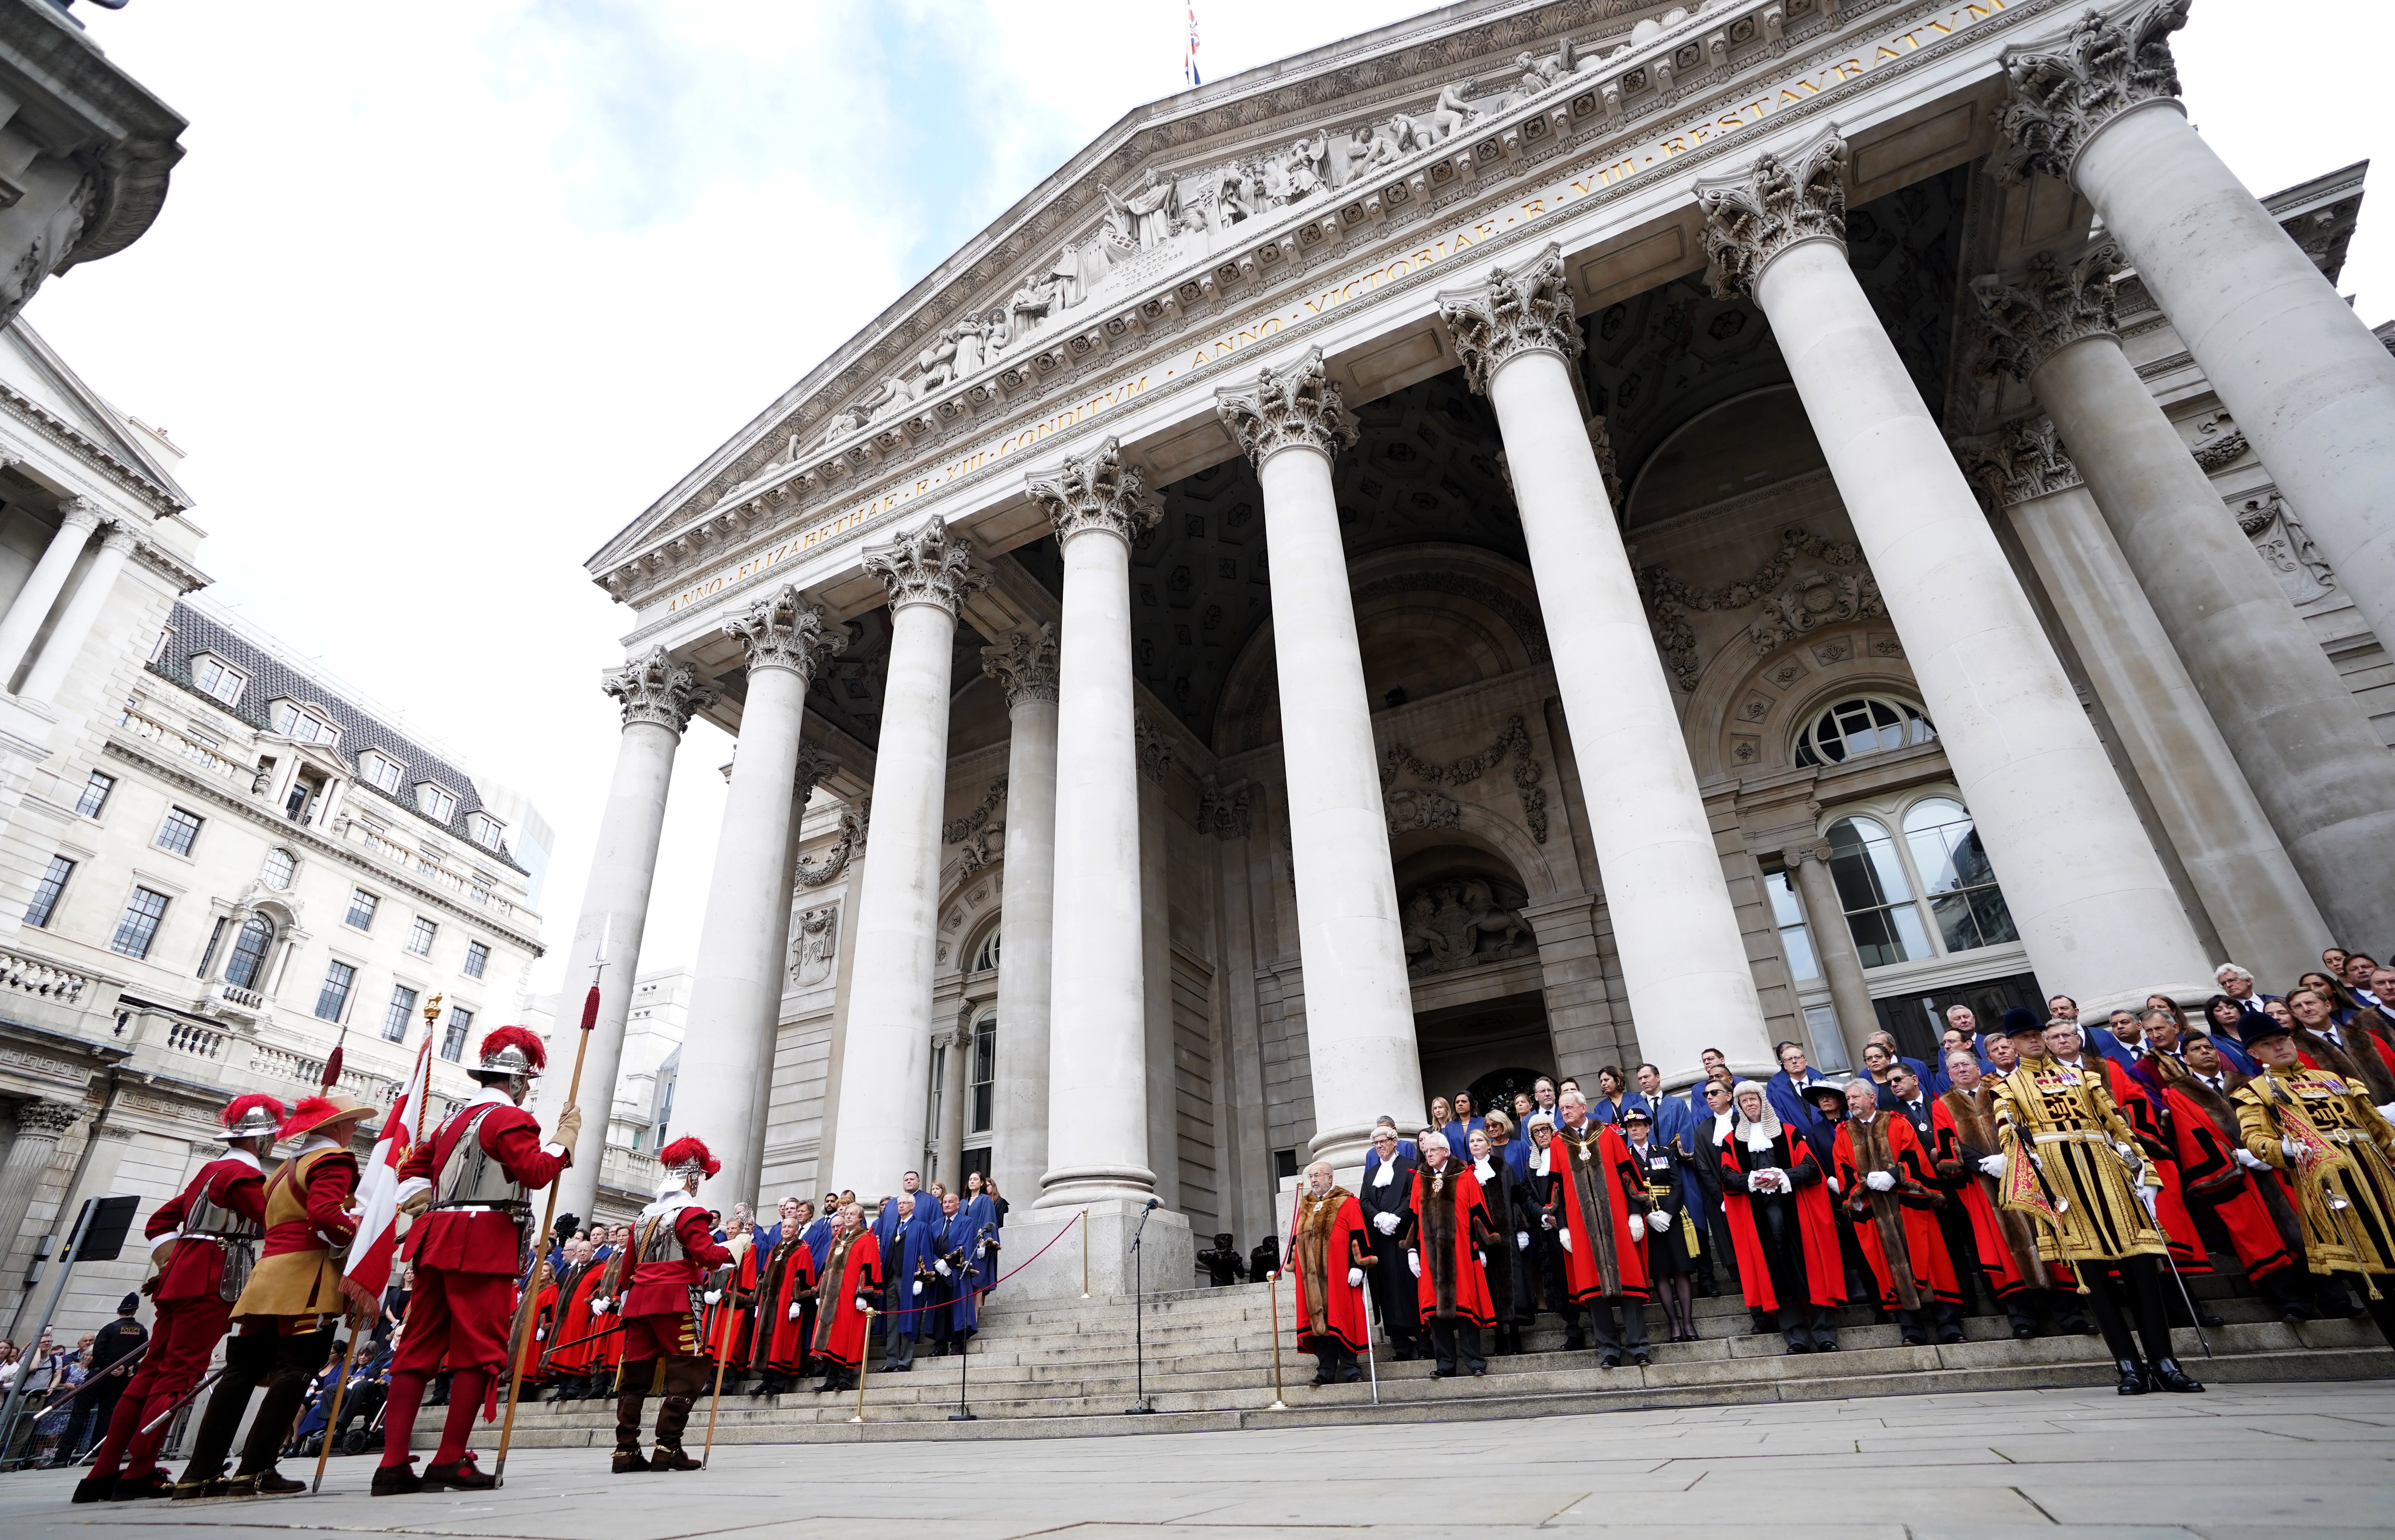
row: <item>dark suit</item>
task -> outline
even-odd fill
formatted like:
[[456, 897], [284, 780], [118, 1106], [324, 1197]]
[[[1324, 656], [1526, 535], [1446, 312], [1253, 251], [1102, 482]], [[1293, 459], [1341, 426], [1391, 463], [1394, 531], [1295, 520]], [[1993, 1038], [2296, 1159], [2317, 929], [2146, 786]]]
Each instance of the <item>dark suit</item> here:
[[[1375, 1308], [1398, 1359], [1417, 1357], [1420, 1328], [1416, 1283], [1408, 1266], [1406, 1239], [1416, 1160], [1403, 1151], [1388, 1165], [1394, 1171], [1387, 1185], [1375, 1185], [1379, 1162], [1362, 1183], [1357, 1197], [1363, 1214], [1366, 1236], [1375, 1262], [1365, 1270]], [[1378, 1216], [1394, 1215], [1398, 1222], [1393, 1233], [1383, 1233]]]

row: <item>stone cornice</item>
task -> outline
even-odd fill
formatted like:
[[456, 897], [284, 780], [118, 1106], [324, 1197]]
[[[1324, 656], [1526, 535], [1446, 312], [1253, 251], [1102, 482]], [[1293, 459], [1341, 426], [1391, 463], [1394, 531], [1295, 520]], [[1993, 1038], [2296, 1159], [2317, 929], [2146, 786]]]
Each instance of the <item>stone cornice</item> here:
[[[1019, 409], [1055, 404], [1092, 368], [1125, 369], [1154, 333], [1184, 330], [1194, 309], [1210, 323], [1235, 313], [1212, 295], [1220, 273], [1242, 309], [1275, 275], [1303, 272], [1316, 252], [1355, 258], [1376, 244], [1403, 244], [1421, 217], [1484, 193], [1501, 207], [1516, 174], [1566, 150], [1598, 167], [1597, 146], [1669, 121], [1701, 127], [1758, 72], [1792, 72], [1828, 59], [1849, 20], [1895, 8], [1899, 0], [1846, 0], [1832, 18], [1804, 1], [1734, 0], [1591, 67], [1551, 93], [1516, 103], [1473, 125], [1448, 158], [1417, 156], [1354, 182], [1350, 204], [1321, 199], [1238, 226], [1240, 246], [1214, 252], [1215, 272], [1179, 272], [1076, 320], [1079, 335], [1051, 329], [1052, 372], [1011, 395], [999, 378], [1019, 356], [951, 385], [947, 400], [925, 402], [890, 447], [891, 461], [856, 439], [851, 465], [781, 464], [792, 439], [807, 440], [838, 403], [914, 354], [950, 319], [1001, 298], [1025, 259], [1040, 257], [1100, 208], [1094, 180], [1132, 181], [1158, 149], [1181, 152], [1206, 137], [1174, 125], [1199, 116], [1212, 91], [1158, 104], [1146, 124], [1129, 118], [805, 379], [589, 559], [594, 578], [626, 602], [646, 602], [699, 559], [713, 567], [760, 545], [755, 539], [833, 490], [841, 501], [867, 495], [899, 466], [920, 467], [960, 432], [987, 435]], [[1411, 77], [1383, 92], [1343, 72], [1390, 56], [1386, 33], [1227, 84], [1247, 93], [1220, 128], [1262, 150], [1277, 135], [1337, 126], [1433, 93], [1441, 83], [1510, 82], [1517, 72], [1507, 67], [1519, 46], [1663, 7], [1594, 3], [1513, 7], [1506, 17], [1445, 15], [1421, 31], [1440, 34]], [[1905, 71], [1949, 52], [1957, 40], [1924, 32], [1901, 60], [1876, 67], [1875, 74]], [[2034, 18], [2052, 7], [2038, 0], [2018, 0], [1974, 34]], [[1844, 88], [1827, 90], [1778, 115], [1809, 114]], [[1002, 254], [1003, 242], [1029, 226], [1040, 229], [1038, 242]], [[1324, 224], [1347, 227], [1309, 252], [1303, 244]], [[1276, 112], [1303, 111], [1304, 121], [1271, 127]], [[1537, 13], [1529, 36], [1499, 33]], [[953, 286], [960, 293], [933, 316], [931, 304]], [[1087, 193], [1078, 201], [1055, 190], [1071, 184]]]
[[0, 410], [33, 428], [81, 462], [135, 495], [163, 517], [185, 511], [188, 505], [154, 481], [141, 468], [118, 457], [108, 448], [26, 394], [0, 383]]

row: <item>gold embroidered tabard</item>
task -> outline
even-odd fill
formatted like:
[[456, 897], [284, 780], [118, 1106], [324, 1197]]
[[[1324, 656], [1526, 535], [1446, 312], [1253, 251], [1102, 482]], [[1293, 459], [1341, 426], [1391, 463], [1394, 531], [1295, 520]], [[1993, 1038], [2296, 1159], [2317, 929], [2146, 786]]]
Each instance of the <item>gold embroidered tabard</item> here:
[[[2395, 1129], [2361, 1091], [2330, 1073], [2298, 1067], [2269, 1069], [2232, 1093], [2246, 1150], [2296, 1179], [2306, 1260], [2312, 1270], [2395, 1275]], [[2290, 1139], [2302, 1146], [2302, 1154], [2291, 1157], [2284, 1147]]]
[[2026, 1201], [2007, 1197], [2006, 1205], [2033, 1214], [2039, 1222], [2038, 1253], [2046, 1262], [2107, 1262], [2136, 1255], [2168, 1256], [2167, 1242], [2136, 1195], [2137, 1177], [2145, 1170], [2141, 1154], [2133, 1165], [2115, 1146], [2136, 1146], [2136, 1134], [2115, 1108], [2101, 1071], [2082, 1072], [2046, 1059], [2025, 1061], [1993, 1084], [2001, 1152], [2008, 1158], [2007, 1190], [2017, 1175], [2036, 1190]]

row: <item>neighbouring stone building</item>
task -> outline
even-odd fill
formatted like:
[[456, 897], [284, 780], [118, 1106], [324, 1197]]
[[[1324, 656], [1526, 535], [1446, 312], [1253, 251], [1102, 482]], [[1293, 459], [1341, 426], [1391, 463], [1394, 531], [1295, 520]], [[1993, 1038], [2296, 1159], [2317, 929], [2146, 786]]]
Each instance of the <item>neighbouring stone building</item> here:
[[[1412, 1126], [1436, 1091], [1651, 1060], [1685, 1086], [1709, 1046], [1758, 1074], [1785, 1037], [1835, 1066], [1881, 1026], [1922, 1052], [1944, 1005], [2201, 999], [2223, 959], [2288, 981], [2329, 941], [2395, 941], [2395, 674], [2380, 640], [2395, 624], [2395, 361], [2334, 287], [2363, 192], [2359, 165], [2257, 201], [2189, 125], [2169, 50], [2190, 0], [1466, 1], [1131, 112], [905, 295], [600, 548], [589, 570], [631, 612], [627, 662], [605, 677], [625, 736], [565, 976], [585, 981], [603, 930], [632, 981], [680, 731], [701, 712], [740, 738], [677, 1067], [673, 1121], [725, 1155], [711, 1202], [991, 1168], [1013, 1202], [1011, 1260], [1086, 1206], [1108, 1279], [1151, 1196], [1148, 1276], [1185, 1278], [1188, 1228], [1255, 1232], [1307, 1158], [1356, 1163], [1375, 1113]], [[615, 1073], [630, 1000], [604, 995], [591, 1073]]]

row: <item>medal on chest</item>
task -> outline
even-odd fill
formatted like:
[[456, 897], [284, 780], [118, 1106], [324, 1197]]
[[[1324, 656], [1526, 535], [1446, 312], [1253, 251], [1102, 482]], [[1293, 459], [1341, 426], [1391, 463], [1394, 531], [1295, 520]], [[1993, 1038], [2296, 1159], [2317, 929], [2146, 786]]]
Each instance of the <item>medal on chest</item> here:
[[1443, 1193], [1445, 1179], [1443, 1171], [1433, 1172], [1432, 1190], [1435, 1194]]

